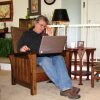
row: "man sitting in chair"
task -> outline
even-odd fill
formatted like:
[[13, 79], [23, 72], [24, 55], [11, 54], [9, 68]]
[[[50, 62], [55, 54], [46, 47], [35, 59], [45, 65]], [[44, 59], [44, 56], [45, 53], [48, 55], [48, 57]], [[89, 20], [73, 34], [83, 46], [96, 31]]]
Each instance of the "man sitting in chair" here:
[[[63, 57], [59, 54], [53, 54], [55, 55], [51, 55], [47, 56], [45, 54], [44, 56], [39, 55], [37, 58], [37, 64], [41, 66], [42, 67], [49, 78], [60, 90], [60, 95], [63, 96], [67, 96], [69, 98], [76, 99], [80, 98], [80, 95], [78, 94], [80, 90], [79, 88], [75, 87], [73, 87], [72, 82], [68, 74], [68, 71], [67, 71], [65, 62]], [[18, 44], [18, 51], [20, 52], [35, 51], [37, 54], [39, 51], [39, 49], [40, 45], [44, 30], [46, 30], [48, 35], [51, 35], [52, 33], [51, 29], [46, 26], [50, 23], [49, 22], [48, 20], [45, 16], [41, 15], [36, 18], [34, 23], [34, 27], [25, 32], [21, 38]]]

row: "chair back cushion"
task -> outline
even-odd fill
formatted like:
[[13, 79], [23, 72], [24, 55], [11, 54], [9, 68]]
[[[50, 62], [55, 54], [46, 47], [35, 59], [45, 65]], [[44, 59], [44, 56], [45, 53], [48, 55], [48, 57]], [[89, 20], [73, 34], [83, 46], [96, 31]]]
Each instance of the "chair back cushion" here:
[[11, 27], [11, 32], [12, 38], [12, 42], [14, 53], [17, 53], [17, 46], [20, 39], [24, 31], [25, 32], [27, 29], [16, 27]]

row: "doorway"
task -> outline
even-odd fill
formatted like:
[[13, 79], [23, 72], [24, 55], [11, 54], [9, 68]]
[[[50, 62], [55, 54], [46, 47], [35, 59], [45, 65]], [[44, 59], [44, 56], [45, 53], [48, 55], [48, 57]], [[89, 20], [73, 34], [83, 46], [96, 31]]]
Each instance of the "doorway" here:
[[100, 12], [97, 11], [100, 9], [100, 0], [81, 0], [81, 23], [84, 24], [85, 28], [82, 29], [81, 36], [81, 40], [84, 40], [86, 44], [87, 47], [95, 47], [96, 49], [95, 57], [96, 59], [100, 59], [100, 44], [99, 40], [100, 42], [99, 36], [100, 38]]

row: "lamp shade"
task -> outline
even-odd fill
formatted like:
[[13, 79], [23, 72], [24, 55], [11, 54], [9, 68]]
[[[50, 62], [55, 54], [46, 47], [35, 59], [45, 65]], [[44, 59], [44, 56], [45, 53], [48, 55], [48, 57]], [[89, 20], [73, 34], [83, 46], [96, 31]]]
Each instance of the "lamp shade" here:
[[69, 22], [69, 17], [66, 9], [55, 9], [54, 12], [52, 19], [52, 21], [64, 21]]

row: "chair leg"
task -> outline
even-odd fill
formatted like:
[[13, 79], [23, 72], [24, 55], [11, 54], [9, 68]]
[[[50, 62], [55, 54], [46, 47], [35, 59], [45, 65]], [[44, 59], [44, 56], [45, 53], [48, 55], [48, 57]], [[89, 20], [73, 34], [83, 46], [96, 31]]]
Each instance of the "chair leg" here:
[[[99, 73], [97, 71], [96, 76], [97, 77], [99, 77]], [[98, 80], [100, 79], [96, 79], [96, 82], [100, 81]]]
[[94, 69], [92, 69], [91, 78], [91, 86], [93, 89], [94, 85]]
[[93, 89], [94, 85], [94, 78], [91, 77], [91, 86]]
[[31, 95], [36, 95], [37, 93], [37, 86], [36, 73], [36, 68], [31, 76], [31, 80], [30, 78], [31, 82], [30, 85], [31, 83]]
[[16, 85], [16, 81], [13, 77], [11, 80], [12, 85]]
[[36, 88], [31, 88], [31, 95], [36, 95]]
[[12, 85], [16, 85], [16, 83], [14, 79], [12, 79]]
[[16, 85], [16, 80], [13, 75], [13, 71], [11, 74], [11, 81], [12, 85]]
[[37, 84], [36, 80], [32, 82], [31, 87], [31, 95], [36, 95], [37, 93]]

